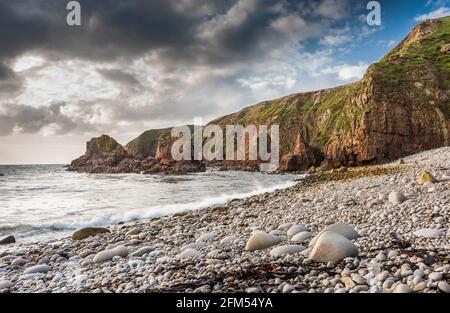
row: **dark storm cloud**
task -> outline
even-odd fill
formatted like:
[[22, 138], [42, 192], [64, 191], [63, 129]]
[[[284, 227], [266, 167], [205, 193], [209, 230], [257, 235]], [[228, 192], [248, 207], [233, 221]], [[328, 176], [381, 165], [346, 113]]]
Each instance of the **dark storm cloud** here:
[[23, 133], [36, 133], [46, 126], [52, 124], [56, 127], [55, 133], [60, 134], [64, 134], [84, 124], [80, 121], [75, 121], [61, 113], [61, 108], [65, 106], [65, 103], [54, 103], [49, 106], [34, 107], [26, 105], [14, 104], [6, 104], [0, 107], [0, 135], [8, 135], [13, 132], [14, 128], [18, 128]]
[[17, 93], [21, 90], [22, 86], [22, 80], [6, 65], [0, 62], [0, 99], [6, 96], [10, 97]]
[[[190, 43], [195, 35], [195, 28], [204, 18], [194, 10], [188, 11], [183, 10], [178, 0], [159, 0], [145, 1], [131, 0], [125, 1], [113, 0], [91, 1], [80, 1], [82, 9], [82, 27], [69, 27], [66, 23], [66, 5], [69, 1], [63, 0], [17, 0], [15, 1], [3, 1], [0, 5], [0, 40], [1, 44], [0, 57], [7, 58], [15, 57], [27, 51], [36, 50], [55, 54], [61, 57], [79, 57], [94, 60], [113, 60], [120, 57], [132, 57], [152, 49], [168, 47], [175, 49], [181, 49]], [[211, 6], [210, 10], [217, 10], [217, 7]], [[207, 1], [199, 1], [199, 5], [203, 3]]]
[[[80, 0], [82, 12], [82, 26], [67, 26], [66, 21], [68, 0], [16, 0], [0, 2], [0, 99], [4, 93], [10, 95], [19, 92], [23, 86], [21, 77], [32, 73], [15, 74], [9, 66], [18, 58], [26, 54], [41, 56], [50, 61], [82, 59], [90, 61], [101, 77], [120, 86], [120, 95], [113, 99], [87, 99], [83, 102], [66, 99], [48, 99], [59, 103], [46, 106], [43, 102], [39, 107], [15, 103], [13, 99], [0, 105], [0, 135], [10, 134], [15, 128], [25, 133], [36, 133], [50, 124], [58, 134], [79, 130], [85, 131], [94, 129], [105, 120], [113, 126], [119, 122], [165, 120], [189, 118], [196, 115], [221, 113], [221, 106], [234, 94], [239, 93], [244, 99], [248, 90], [236, 82], [254, 63], [259, 68], [265, 68], [264, 58], [268, 58], [271, 52], [307, 38], [320, 36], [329, 23], [344, 19], [358, 0], [306, 0], [302, 1], [272, 0]], [[130, 99], [140, 91], [153, 92], [152, 86], [146, 85], [125, 69], [139, 57], [143, 57], [146, 66], [158, 68], [154, 99], [153, 103], [130, 104]], [[193, 73], [202, 78], [197, 81], [185, 79], [184, 75]], [[111, 63], [115, 69], [105, 69], [102, 63]], [[39, 73], [32, 77], [39, 80]], [[96, 88], [100, 82], [94, 82]]]
[[[120, 58], [132, 58], [150, 51], [159, 51], [162, 56], [178, 61], [227, 62], [253, 55], [259, 49], [264, 46], [264, 42], [279, 39], [269, 28], [272, 21], [288, 10], [299, 16], [311, 15], [334, 18], [339, 18], [347, 0], [323, 0], [319, 1], [233, 0], [218, 1], [204, 0], [126, 0], [80, 1], [82, 10], [82, 27], [71, 27], [66, 24], [66, 8], [67, 0], [14, 0], [0, 3], [0, 58], [7, 59], [15, 57], [28, 51], [35, 51], [50, 54], [54, 57], [74, 57], [102, 61], [111, 61]], [[211, 31], [213, 36], [203, 37], [205, 31]], [[238, 15], [246, 15], [239, 21]], [[228, 10], [234, 6], [234, 11]], [[281, 8], [284, 12], [276, 9]]]
[[98, 74], [99, 73], [105, 78], [109, 80], [117, 83], [121, 85], [125, 85], [131, 87], [138, 87], [141, 85], [138, 79], [136, 78], [132, 75], [121, 70], [117, 69], [97, 69]]

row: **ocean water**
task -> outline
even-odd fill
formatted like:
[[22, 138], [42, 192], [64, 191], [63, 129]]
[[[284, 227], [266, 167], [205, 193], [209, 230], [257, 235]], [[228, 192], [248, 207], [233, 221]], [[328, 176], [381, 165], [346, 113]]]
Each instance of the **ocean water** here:
[[303, 176], [287, 174], [279, 175], [234, 171], [224, 172], [210, 171], [186, 175], [167, 176], [128, 174], [90, 174], [69, 172], [61, 165], [22, 165], [16, 166], [0, 165], [0, 187], [0, 236], [12, 234], [24, 241], [31, 241], [63, 237], [78, 227], [93, 226], [104, 226], [146, 218], [168, 215], [181, 211], [194, 210], [205, 207], [222, 204], [234, 198], [242, 198], [291, 186]]

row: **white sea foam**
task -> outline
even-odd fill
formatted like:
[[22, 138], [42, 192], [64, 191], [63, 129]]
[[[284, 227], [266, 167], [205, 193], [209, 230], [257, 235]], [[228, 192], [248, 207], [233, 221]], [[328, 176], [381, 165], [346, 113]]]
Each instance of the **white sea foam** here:
[[18, 237], [36, 239], [54, 238], [77, 228], [89, 226], [105, 226], [142, 219], [165, 216], [184, 211], [190, 211], [212, 206], [221, 205], [233, 199], [244, 198], [263, 193], [290, 187], [303, 175], [270, 175], [262, 173], [238, 172], [209, 172], [186, 175], [163, 176], [151, 175], [123, 174], [81, 174], [65, 171], [62, 166], [38, 166], [4, 167], [0, 166], [0, 170], [6, 174], [2, 183], [0, 202], [0, 235], [12, 233]]

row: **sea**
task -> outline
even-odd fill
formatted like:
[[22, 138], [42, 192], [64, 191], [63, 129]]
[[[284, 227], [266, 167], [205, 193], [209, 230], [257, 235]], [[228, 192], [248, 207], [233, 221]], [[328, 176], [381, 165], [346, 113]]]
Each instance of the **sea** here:
[[243, 198], [292, 186], [304, 176], [289, 174], [272, 174], [257, 172], [229, 171], [209, 171], [184, 175], [172, 175], [168, 176], [136, 174], [93, 174], [69, 172], [61, 165], [0, 165], [0, 199], [0, 238], [11, 234], [21, 241], [37, 241], [57, 239], [68, 235], [77, 228], [91, 226], [104, 226], [169, 215], [182, 211], [186, 211], [224, 204], [233, 199]]

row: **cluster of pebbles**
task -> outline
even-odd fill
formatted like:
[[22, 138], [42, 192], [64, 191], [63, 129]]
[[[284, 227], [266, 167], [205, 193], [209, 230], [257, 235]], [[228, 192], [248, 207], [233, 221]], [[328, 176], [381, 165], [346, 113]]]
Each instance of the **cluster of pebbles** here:
[[[180, 213], [167, 217], [102, 228], [82, 229], [73, 234], [72, 238], [29, 244], [16, 243], [0, 249], [0, 292], [92, 292], [99, 293], [122, 292], [210, 292], [355, 293], [450, 293], [449, 239], [450, 195], [450, 146], [413, 155], [398, 162], [381, 166], [392, 174], [373, 175], [343, 180], [330, 180], [318, 183], [309, 183], [307, 179], [290, 188], [230, 202], [224, 206]], [[347, 169], [351, 173], [365, 169]]]

